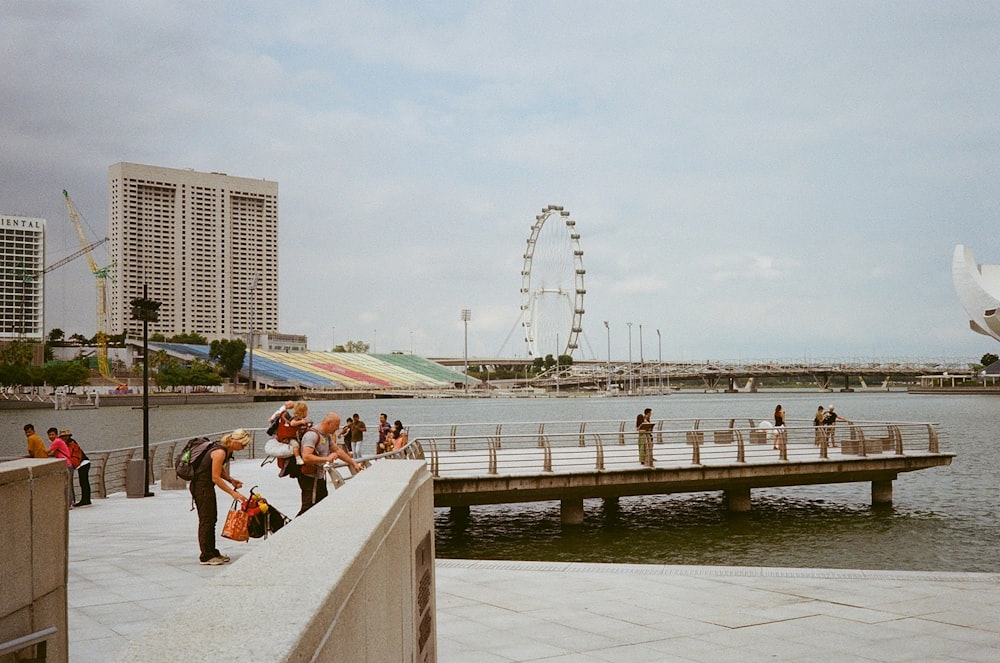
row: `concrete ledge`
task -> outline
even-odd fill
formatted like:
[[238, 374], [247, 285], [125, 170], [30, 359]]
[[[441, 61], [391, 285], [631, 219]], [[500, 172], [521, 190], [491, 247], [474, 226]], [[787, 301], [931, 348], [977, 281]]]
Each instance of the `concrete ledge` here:
[[179, 660], [248, 661], [346, 660], [357, 661], [436, 661], [433, 526], [433, 481], [423, 461], [379, 461], [229, 567], [154, 628], [130, 644], [118, 661], [174, 662]]
[[0, 464], [0, 503], [4, 507], [0, 512], [0, 590], [0, 642], [7, 642], [54, 626], [57, 632], [48, 639], [47, 661], [68, 661], [67, 586], [68, 506], [66, 500], [66, 484], [68, 477], [64, 460], [24, 458]]

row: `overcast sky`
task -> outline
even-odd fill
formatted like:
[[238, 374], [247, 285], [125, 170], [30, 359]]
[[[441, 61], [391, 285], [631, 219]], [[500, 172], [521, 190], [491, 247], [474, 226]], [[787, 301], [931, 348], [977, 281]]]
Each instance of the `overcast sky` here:
[[[635, 358], [642, 324], [644, 357], [670, 360], [978, 357], [999, 350], [995, 341], [971, 332], [950, 280], [954, 245], [971, 245], [980, 263], [1000, 263], [1000, 4], [993, 2], [432, 2], [241, 2], [7, 0], [0, 5], [0, 212], [47, 218], [47, 263], [79, 248], [60, 193], [67, 188], [96, 238], [107, 234], [107, 166], [124, 161], [274, 180], [279, 183], [280, 331], [308, 334], [313, 350], [354, 339], [370, 343], [375, 351], [462, 356], [462, 309], [472, 310], [468, 342], [470, 356], [525, 356], [520, 331], [504, 342], [519, 317], [522, 258], [534, 216], [549, 204], [563, 205], [577, 223], [587, 276], [580, 358], [606, 358], [608, 319], [612, 356], [627, 357], [629, 321]], [[52, 273], [47, 281], [46, 326], [91, 335], [96, 327], [93, 280], [83, 258]]]

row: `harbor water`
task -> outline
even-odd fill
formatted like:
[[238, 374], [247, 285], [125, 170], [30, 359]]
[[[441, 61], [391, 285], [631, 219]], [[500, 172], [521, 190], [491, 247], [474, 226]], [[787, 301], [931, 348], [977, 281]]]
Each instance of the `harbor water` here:
[[[332, 409], [345, 417], [358, 412], [371, 430], [365, 440], [372, 440], [380, 411], [407, 424], [536, 421], [632, 420], [645, 406], [653, 408], [653, 418], [770, 418], [776, 404], [781, 402], [793, 425], [810, 421], [818, 405], [836, 405], [837, 412], [855, 421], [910, 421], [938, 423], [943, 451], [957, 453], [951, 466], [900, 475], [894, 483], [892, 508], [872, 509], [870, 482], [753, 490], [750, 513], [728, 513], [718, 492], [621, 498], [616, 505], [587, 499], [583, 525], [563, 526], [558, 502], [473, 507], [468, 520], [455, 521], [447, 508], [436, 511], [437, 557], [448, 558], [905, 570], [997, 572], [1000, 568], [1000, 452], [997, 444], [1000, 398], [994, 395], [910, 395], [903, 392], [823, 393], [801, 390], [750, 394], [707, 394], [691, 392], [641, 398], [410, 399], [309, 402], [314, 419]], [[103, 407], [99, 409], [0, 411], [0, 455], [24, 454], [23, 423], [33, 423], [41, 434], [49, 427], [69, 428], [86, 449], [111, 449], [142, 444], [142, 412], [128, 407]], [[155, 441], [241, 427], [262, 427], [277, 403], [160, 407], [150, 411], [150, 440]]]

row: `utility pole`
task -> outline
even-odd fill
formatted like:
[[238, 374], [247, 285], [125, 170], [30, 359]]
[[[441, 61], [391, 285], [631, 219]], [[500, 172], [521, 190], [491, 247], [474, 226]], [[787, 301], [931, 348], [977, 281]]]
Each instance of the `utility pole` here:
[[606, 388], [609, 395], [611, 391], [611, 366], [610, 343], [610, 330], [609, 323], [606, 319], [603, 323], [606, 329], [607, 335], [607, 377]]
[[468, 389], [468, 324], [471, 319], [471, 309], [462, 309], [461, 314], [461, 320], [463, 321], [465, 330], [464, 335], [464, 390], [467, 395]]

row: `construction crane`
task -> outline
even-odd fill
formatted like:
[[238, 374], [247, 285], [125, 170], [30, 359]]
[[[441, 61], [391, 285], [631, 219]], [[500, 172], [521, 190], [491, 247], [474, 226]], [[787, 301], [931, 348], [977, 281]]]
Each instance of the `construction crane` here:
[[93, 242], [56, 262], [46, 267], [41, 271], [44, 273], [48, 273], [69, 263], [81, 256], [87, 253], [108, 241], [106, 237]]
[[108, 339], [107, 329], [108, 325], [107, 316], [107, 282], [110, 266], [104, 267], [99, 267], [93, 256], [91, 249], [103, 242], [89, 243], [83, 229], [78, 212], [67, 191], [63, 189], [63, 193], [69, 214], [77, 233], [81, 246], [81, 251], [87, 258], [92, 273], [96, 280], [97, 308], [97, 322], [98, 328], [96, 337], [98, 369], [101, 375], [106, 378], [111, 377], [107, 351]]

